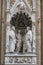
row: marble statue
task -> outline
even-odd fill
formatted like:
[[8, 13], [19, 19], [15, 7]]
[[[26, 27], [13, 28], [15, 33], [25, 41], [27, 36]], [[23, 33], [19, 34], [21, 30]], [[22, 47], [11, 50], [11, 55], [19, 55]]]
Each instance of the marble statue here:
[[15, 29], [16, 28], [12, 27], [9, 34], [10, 46], [10, 52], [14, 52], [15, 50], [16, 39], [15, 34]]
[[27, 28], [27, 32], [25, 36], [25, 43], [23, 44], [27, 44], [26, 45], [25, 49], [27, 49], [27, 52], [31, 52], [31, 48], [32, 40], [32, 32], [28, 26]]
[[16, 49], [18, 53], [20, 51], [21, 47], [21, 41], [22, 37], [20, 33], [22, 31], [18, 30], [18, 32], [16, 36], [17, 40], [17, 49]]

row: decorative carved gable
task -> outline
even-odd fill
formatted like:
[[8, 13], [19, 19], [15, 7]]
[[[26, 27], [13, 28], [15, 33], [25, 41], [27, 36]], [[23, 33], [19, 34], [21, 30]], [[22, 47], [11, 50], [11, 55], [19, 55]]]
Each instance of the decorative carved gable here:
[[30, 5], [29, 3], [28, 5], [28, 1], [24, 0], [16, 0], [14, 4], [10, 10], [11, 16], [11, 17], [16, 13], [20, 11], [25, 12], [27, 12], [31, 17], [32, 9]]

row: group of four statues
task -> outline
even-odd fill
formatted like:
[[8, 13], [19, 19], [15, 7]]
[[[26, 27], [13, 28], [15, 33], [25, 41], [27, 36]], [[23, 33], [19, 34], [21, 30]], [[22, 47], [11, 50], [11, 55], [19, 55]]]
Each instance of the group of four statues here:
[[11, 27], [11, 29], [9, 34], [9, 38], [10, 48], [10, 52], [15, 52], [19, 53], [21, 50], [21, 48], [23, 53], [27, 52], [31, 52], [32, 50], [31, 46], [32, 44], [32, 30], [31, 32], [30, 27], [27, 27], [27, 31], [25, 35], [23, 37], [21, 34], [21, 30], [18, 30], [16, 34], [16, 32], [15, 27]]

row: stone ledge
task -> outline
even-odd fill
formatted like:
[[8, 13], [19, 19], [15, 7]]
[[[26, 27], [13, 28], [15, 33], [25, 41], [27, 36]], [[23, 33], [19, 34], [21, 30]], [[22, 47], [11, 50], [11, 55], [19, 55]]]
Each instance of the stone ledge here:
[[35, 53], [25, 54], [18, 54], [14, 53], [16, 54], [10, 53], [6, 54], [5, 53], [5, 57], [16, 57], [14, 56], [19, 57], [17, 56], [22, 57], [29, 57], [27, 56], [31, 57], [29, 56], [36, 57], [36, 54]]
[[17, 63], [15, 64], [4, 64], [7, 65], [38, 65], [36, 64], [32, 64], [26, 63], [22, 64], [24, 63]]

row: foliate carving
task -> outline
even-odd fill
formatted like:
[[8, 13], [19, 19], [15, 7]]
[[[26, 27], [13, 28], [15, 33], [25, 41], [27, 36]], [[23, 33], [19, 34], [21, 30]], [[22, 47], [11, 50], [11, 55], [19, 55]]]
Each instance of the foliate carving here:
[[15, 26], [17, 28], [25, 28], [23, 27], [27, 28], [25, 27], [29, 26], [31, 30], [32, 27], [32, 24], [31, 17], [29, 17], [29, 15], [24, 12], [25, 13], [19, 12], [21, 13], [14, 14], [13, 17], [12, 17], [10, 22], [12, 26]]
[[9, 57], [9, 59], [7, 58], [5, 63], [32, 63], [32, 58], [30, 57]]
[[7, 64], [8, 63], [13, 63], [11, 64], [15, 63], [13, 64], [19, 63], [23, 63], [21, 64], [25, 63], [27, 63], [31, 64], [29, 63], [34, 64], [32, 63], [36, 64], [36, 57], [6, 57], [5, 63]]

